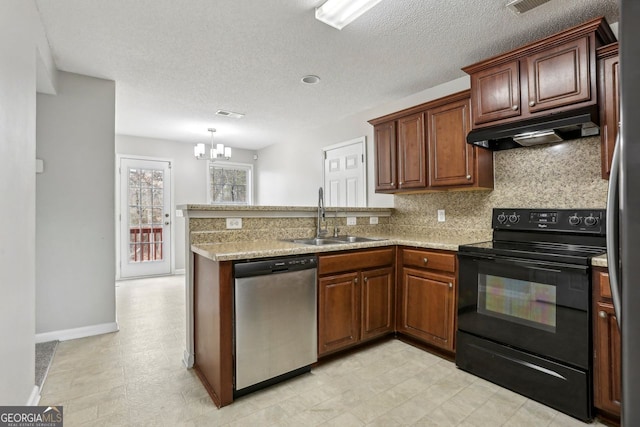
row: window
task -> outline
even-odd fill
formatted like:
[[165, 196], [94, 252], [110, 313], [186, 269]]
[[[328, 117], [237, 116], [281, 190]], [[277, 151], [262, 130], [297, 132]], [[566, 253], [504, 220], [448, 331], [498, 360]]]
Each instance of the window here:
[[252, 205], [252, 178], [253, 166], [249, 164], [209, 162], [208, 175], [208, 203], [213, 204], [248, 205]]

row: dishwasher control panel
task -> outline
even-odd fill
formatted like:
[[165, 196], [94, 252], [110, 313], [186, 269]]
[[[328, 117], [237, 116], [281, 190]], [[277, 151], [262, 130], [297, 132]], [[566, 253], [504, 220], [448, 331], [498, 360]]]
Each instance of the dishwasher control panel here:
[[317, 260], [315, 255], [304, 255], [295, 257], [279, 258], [265, 260], [237, 262], [234, 265], [234, 277], [248, 277], [267, 274], [274, 274], [292, 271], [296, 271], [315, 268], [317, 267]]

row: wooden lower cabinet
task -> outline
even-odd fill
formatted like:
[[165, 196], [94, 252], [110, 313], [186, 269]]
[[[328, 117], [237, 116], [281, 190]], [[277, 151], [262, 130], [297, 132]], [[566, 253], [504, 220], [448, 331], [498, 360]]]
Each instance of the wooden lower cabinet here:
[[593, 273], [594, 329], [594, 347], [593, 351], [594, 369], [594, 406], [600, 410], [614, 417], [620, 418], [621, 400], [621, 347], [620, 334], [611, 298], [610, 288], [607, 269], [599, 268], [594, 268]]
[[320, 255], [318, 259], [318, 290], [319, 294], [318, 309], [318, 352], [320, 356], [350, 347], [362, 342], [394, 332], [394, 296], [395, 292], [394, 269], [395, 250], [391, 248], [384, 249], [368, 250], [326, 255]]
[[401, 253], [398, 258], [402, 261], [398, 282], [397, 331], [427, 343], [448, 351], [454, 351], [456, 294], [456, 284], [455, 269], [456, 261], [455, 254], [451, 253], [411, 249], [400, 249]]

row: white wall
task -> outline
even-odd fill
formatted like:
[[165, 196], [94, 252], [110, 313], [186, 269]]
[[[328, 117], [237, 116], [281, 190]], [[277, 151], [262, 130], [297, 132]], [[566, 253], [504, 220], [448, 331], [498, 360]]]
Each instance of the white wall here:
[[37, 175], [36, 224], [36, 333], [41, 334], [79, 328], [109, 329], [115, 327], [115, 227], [114, 223], [115, 165], [115, 82], [74, 74], [60, 72], [58, 76], [58, 94], [54, 96], [42, 94], [37, 95], [37, 157], [44, 160], [44, 173]]
[[321, 155], [322, 147], [360, 137], [364, 135], [367, 139], [367, 155], [368, 205], [374, 207], [393, 207], [393, 195], [375, 194], [373, 134], [373, 127], [366, 121], [470, 88], [470, 77], [466, 76], [396, 101], [350, 116], [331, 125], [311, 130], [305, 134], [291, 135], [287, 140], [258, 151], [257, 172], [257, 199], [259, 205], [279, 205], [314, 206], [317, 202], [317, 188], [322, 185], [322, 171], [323, 163]]
[[[169, 140], [146, 138], [127, 135], [116, 135], [116, 154], [125, 156], [129, 155], [153, 158], [160, 158], [172, 160], [172, 176], [174, 189], [172, 209], [175, 213], [175, 206], [183, 204], [207, 204], [206, 169], [207, 162], [195, 159], [193, 155], [193, 145]], [[172, 246], [175, 256], [175, 269], [180, 270], [185, 269], [185, 231], [184, 218], [176, 217], [174, 221], [174, 239]], [[254, 164], [253, 151], [237, 149], [233, 148], [232, 156], [233, 162]]]
[[[2, 206], [0, 210], [0, 343], [0, 405], [23, 405], [36, 403], [38, 391], [34, 384], [35, 346], [35, 194], [36, 78], [37, 63], [46, 64], [51, 62], [47, 44], [41, 45], [43, 30], [35, 5], [32, 1], [14, 1], [0, 1], [0, 118], [0, 194]], [[47, 80], [52, 81], [45, 71], [40, 75]]]

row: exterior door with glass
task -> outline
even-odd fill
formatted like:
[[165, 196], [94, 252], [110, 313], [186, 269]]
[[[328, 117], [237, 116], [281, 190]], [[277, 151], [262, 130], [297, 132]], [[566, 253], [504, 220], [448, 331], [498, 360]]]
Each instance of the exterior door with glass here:
[[162, 161], [121, 158], [119, 171], [120, 175], [120, 277], [125, 278], [171, 274], [171, 166], [169, 161]]

